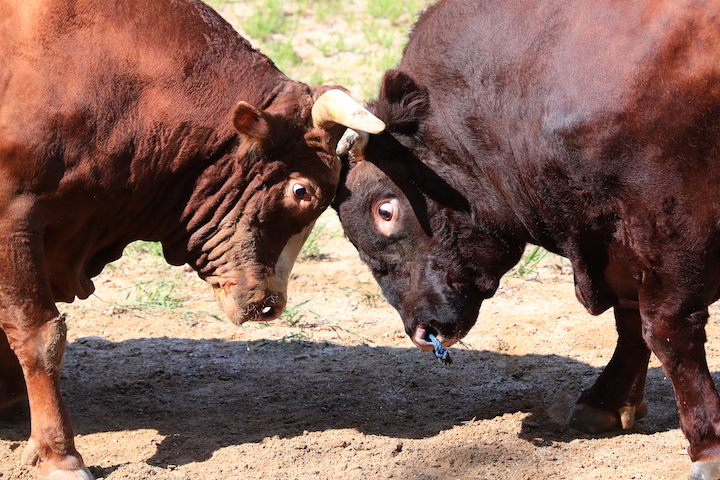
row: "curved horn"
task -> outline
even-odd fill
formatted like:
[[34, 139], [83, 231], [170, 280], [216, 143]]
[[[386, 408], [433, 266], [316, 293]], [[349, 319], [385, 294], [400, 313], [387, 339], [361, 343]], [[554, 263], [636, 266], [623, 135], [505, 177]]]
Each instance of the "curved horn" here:
[[360, 161], [364, 156], [363, 152], [369, 141], [369, 134], [362, 131], [356, 131], [350, 128], [348, 128], [343, 135], [337, 144], [336, 153], [338, 156], [342, 156], [350, 152], [355, 160]]
[[385, 128], [385, 124], [348, 95], [344, 92], [338, 89], [331, 89], [321, 95], [313, 104], [312, 111], [313, 125], [318, 128], [328, 129], [338, 124], [360, 131], [376, 134], [381, 133]]

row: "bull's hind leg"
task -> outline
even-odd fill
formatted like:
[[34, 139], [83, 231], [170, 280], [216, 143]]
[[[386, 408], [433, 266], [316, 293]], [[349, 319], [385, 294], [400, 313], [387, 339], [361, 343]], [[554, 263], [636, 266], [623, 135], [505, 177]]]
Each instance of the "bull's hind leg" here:
[[648, 412], [643, 397], [643, 393], [650, 355], [650, 351], [643, 338], [640, 314], [637, 310], [614, 308], [618, 337], [618, 342], [612, 358], [591, 388], [584, 391], [567, 419], [566, 424], [583, 431], [594, 433], [614, 429], [619, 425], [624, 429], [630, 428], [636, 418], [642, 418]]
[[28, 414], [27, 405], [27, 393], [23, 373], [18, 360], [10, 347], [6, 336], [2, 330], [0, 330], [0, 418], [7, 419], [15, 419], [26, 418]]

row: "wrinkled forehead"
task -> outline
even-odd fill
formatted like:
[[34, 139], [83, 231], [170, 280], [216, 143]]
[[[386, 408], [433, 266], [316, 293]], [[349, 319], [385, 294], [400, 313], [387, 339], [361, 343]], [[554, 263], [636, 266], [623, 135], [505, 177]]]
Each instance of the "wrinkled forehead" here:
[[360, 161], [349, 171], [346, 184], [356, 187], [360, 185], [385, 184], [386, 185], [393, 183], [386, 173], [373, 162], [367, 161]]
[[[296, 139], [296, 141], [288, 141], [276, 146], [276, 150], [280, 151], [286, 165], [286, 170], [293, 176], [301, 175], [311, 179], [316, 182], [316, 186], [333, 193], [340, 182], [341, 162], [334, 153], [334, 145], [333, 138], [328, 132], [318, 129], [314, 129]], [[271, 156], [275, 156], [276, 152], [271, 152]]]
[[429, 216], [427, 199], [415, 183], [411, 180], [407, 169], [399, 168], [397, 164], [387, 168], [377, 165], [373, 161], [363, 160], [353, 167], [348, 173], [344, 182], [338, 190], [338, 197], [335, 205], [346, 232], [351, 232], [363, 225], [370, 223], [378, 205], [394, 198], [399, 200], [402, 211], [406, 212], [402, 216], [406, 218], [408, 214], [413, 215], [424, 231], [429, 232]]
[[372, 162], [366, 161], [361, 161], [354, 165], [348, 172], [338, 189], [338, 197], [336, 201], [339, 205], [350, 203], [356, 208], [366, 207], [376, 199], [382, 196], [393, 195], [397, 196], [403, 194], [398, 186], [385, 172]]

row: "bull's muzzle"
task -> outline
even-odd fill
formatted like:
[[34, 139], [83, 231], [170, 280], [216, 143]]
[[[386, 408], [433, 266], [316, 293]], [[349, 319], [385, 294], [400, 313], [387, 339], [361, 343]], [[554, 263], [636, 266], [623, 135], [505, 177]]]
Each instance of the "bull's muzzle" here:
[[429, 338], [430, 333], [431, 334], [435, 335], [442, 345], [445, 348], [449, 347], [461, 339], [457, 334], [454, 338], [449, 338], [442, 335], [437, 329], [425, 324], [422, 324], [417, 326], [411, 337], [414, 344], [422, 351], [432, 351], [435, 347], [433, 343]]
[[[241, 288], [238, 284], [232, 281], [226, 281], [221, 284], [213, 284], [215, 296], [219, 304], [225, 313], [232, 322], [239, 325], [248, 321], [269, 321], [278, 318], [282, 313], [286, 305], [286, 295], [284, 289], [274, 289], [267, 285], [259, 285], [252, 289]], [[265, 284], [273, 282], [261, 282]]]

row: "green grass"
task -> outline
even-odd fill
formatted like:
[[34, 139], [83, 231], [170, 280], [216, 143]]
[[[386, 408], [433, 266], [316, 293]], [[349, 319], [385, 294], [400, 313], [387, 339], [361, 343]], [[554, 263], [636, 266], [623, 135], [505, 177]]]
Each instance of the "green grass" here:
[[[126, 294], [124, 300], [119, 302], [107, 302], [123, 310], [128, 310], [139, 312], [150, 313], [154, 310], [174, 310], [182, 307], [183, 299], [179, 293], [180, 285], [185, 279], [179, 271], [173, 272], [173, 267], [167, 263], [163, 255], [162, 246], [159, 242], [137, 241], [128, 245], [123, 252], [123, 256], [132, 258], [142, 266], [150, 275], [143, 275], [130, 286], [125, 288]], [[115, 263], [110, 263], [108, 267], [115, 268]]]
[[172, 278], [162, 277], [149, 280], [135, 282], [132, 287], [128, 287], [128, 292], [124, 301], [116, 304], [119, 307], [127, 310], [131, 310], [148, 312], [155, 309], [166, 310], [172, 310], [180, 308], [183, 304], [183, 300], [177, 293], [179, 282], [179, 278]]
[[241, 25], [244, 31], [251, 37], [262, 41], [266, 41], [275, 33], [290, 31], [293, 24], [292, 17], [286, 15], [283, 5], [283, 0], [265, 0], [261, 8], [256, 9], [253, 14], [245, 19], [241, 20]]
[[384, 70], [396, 66], [400, 58], [409, 31], [421, 10], [430, 4], [430, 0], [369, 0], [359, 8], [338, 0], [313, 1], [309, 0], [211, 0], [207, 3], [214, 8], [257, 48], [270, 57], [281, 70], [291, 78], [311, 85], [338, 84], [347, 88], [361, 101], [376, 97]]
[[403, 22], [405, 18], [413, 20], [417, 12], [428, 3], [420, 0], [406, 0], [402, 1], [394, 0], [369, 0], [367, 3], [367, 13], [373, 17], [386, 19], [394, 24]]
[[127, 255], [134, 256], [146, 254], [155, 257], [159, 257], [163, 258], [162, 246], [160, 242], [136, 241], [127, 246], [122, 254]]
[[283, 312], [279, 319], [279, 320], [283, 320], [290, 324], [290, 326], [297, 327], [300, 321], [304, 315], [302, 311], [302, 307], [309, 303], [309, 299], [305, 301], [291, 307], [286, 307]]
[[340, 0], [330, 0], [318, 1], [306, 0], [304, 1], [297, 1], [298, 9], [305, 13], [305, 15], [311, 16], [315, 22], [321, 25], [325, 25], [331, 23], [339, 16], [347, 20], [352, 17], [352, 12], [347, 9], [347, 2]]
[[537, 246], [535, 246], [524, 254], [519, 263], [513, 269], [510, 274], [514, 276], [525, 277], [537, 271], [537, 269], [542, 261], [549, 255], [549, 252]]
[[[384, 296], [376, 289], [378, 288], [376, 283], [362, 282], [358, 282], [356, 287], [342, 287], [346, 294], [346, 296], [358, 296], [367, 307], [375, 307], [378, 301], [382, 301]], [[374, 292], [370, 290], [376, 290]]]
[[[292, 327], [294, 331], [283, 336], [277, 339], [265, 339], [253, 343], [254, 347], [259, 348], [272, 345], [296, 343], [302, 345], [308, 345], [311, 340], [311, 335], [308, 330], [300, 325], [300, 322], [305, 315], [303, 312], [303, 307], [311, 301], [307, 300], [296, 305], [286, 307], [279, 319], [274, 322], [284, 322], [287, 326]], [[268, 328], [272, 326], [269, 322], [261, 321], [251, 321], [246, 323], [257, 328]]]
[[301, 250], [298, 257], [301, 260], [321, 260], [327, 258], [327, 254], [322, 251], [326, 246], [329, 241], [342, 235], [341, 231], [337, 229], [329, 227], [327, 223], [321, 221], [323, 217], [321, 218], [311, 232]]
[[384, 28], [379, 24], [371, 19], [364, 22], [363, 27], [363, 34], [365, 39], [368, 43], [382, 46], [385, 50], [390, 50], [391, 55], [399, 60], [400, 56], [400, 52], [393, 49], [393, 45], [398, 41], [399, 34], [393, 29]]

